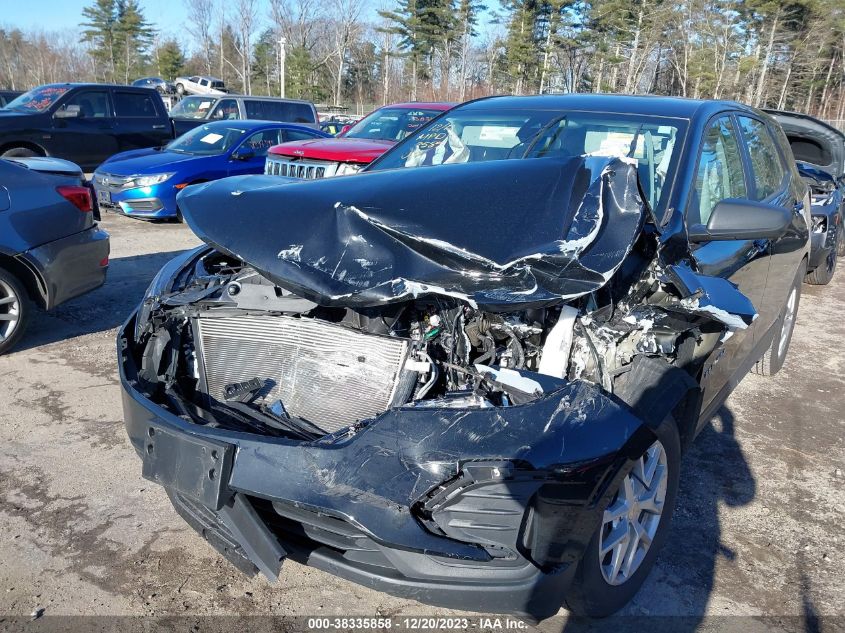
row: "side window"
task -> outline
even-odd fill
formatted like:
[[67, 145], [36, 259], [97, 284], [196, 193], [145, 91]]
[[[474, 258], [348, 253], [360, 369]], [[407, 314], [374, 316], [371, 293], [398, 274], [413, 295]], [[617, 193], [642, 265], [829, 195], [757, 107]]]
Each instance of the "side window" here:
[[198, 83], [199, 81], [199, 77], [197, 76], [191, 76], [189, 79], [190, 82], [194, 83]]
[[246, 119], [261, 120], [265, 118], [262, 105], [262, 102], [253, 100], [244, 100]]
[[63, 106], [64, 110], [71, 106], [79, 106], [79, 118], [106, 118], [111, 116], [109, 109], [108, 91], [99, 90], [91, 90], [77, 93], [69, 98], [69, 99]]
[[695, 184], [688, 211], [687, 220], [689, 224], [707, 224], [714, 207], [722, 200], [732, 198], [746, 198], [747, 195], [739, 147], [730, 118], [726, 116], [718, 119], [705, 131], [701, 153], [696, 171]]
[[776, 193], [781, 189], [785, 174], [785, 170], [781, 158], [774, 141], [765, 124], [757, 120], [746, 117], [738, 117], [739, 123], [749, 154], [752, 167], [755, 186], [754, 200], [762, 200]]
[[209, 118], [213, 120], [236, 120], [240, 118], [238, 108], [237, 101], [233, 99], [223, 99], [219, 101], [212, 114]]
[[284, 142], [293, 141], [301, 141], [310, 140], [314, 139], [317, 135], [301, 131], [291, 130], [284, 130], [283, 133]]
[[264, 130], [251, 135], [243, 142], [242, 147], [250, 149], [254, 151], [256, 157], [261, 157], [266, 156], [270, 147], [279, 143], [279, 134], [280, 130], [275, 129], [271, 130]]
[[200, 78], [199, 85], [200, 85], [204, 87], [207, 87], [209, 82], [208, 81], [207, 79], [202, 78], [201, 80]]
[[116, 91], [114, 94], [116, 116], [121, 117], [132, 117], [157, 118], [157, 113], [152, 98], [148, 95], [136, 93]]

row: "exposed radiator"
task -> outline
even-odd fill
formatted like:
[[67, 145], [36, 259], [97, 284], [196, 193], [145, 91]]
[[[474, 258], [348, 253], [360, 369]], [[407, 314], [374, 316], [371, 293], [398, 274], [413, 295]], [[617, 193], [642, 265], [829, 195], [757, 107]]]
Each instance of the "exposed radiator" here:
[[408, 342], [403, 339], [367, 334], [315, 319], [280, 316], [244, 316], [220, 318], [198, 318], [195, 323], [201, 347], [201, 371], [211, 397], [223, 403], [225, 386], [255, 378], [269, 381], [258, 402], [270, 403], [281, 400], [288, 414], [306, 419], [327, 432], [333, 432], [357, 421], [377, 415], [390, 407], [408, 384], [403, 367], [408, 351]]

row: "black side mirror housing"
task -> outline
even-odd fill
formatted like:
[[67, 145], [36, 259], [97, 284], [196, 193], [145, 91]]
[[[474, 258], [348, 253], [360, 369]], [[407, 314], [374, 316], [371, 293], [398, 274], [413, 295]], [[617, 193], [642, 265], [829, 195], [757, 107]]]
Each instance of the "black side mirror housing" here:
[[246, 148], [241, 148], [234, 151], [231, 156], [232, 160], [236, 160], [243, 161], [249, 160], [255, 157], [255, 153], [253, 150]]
[[738, 199], [726, 199], [719, 202], [714, 208], [706, 226], [701, 224], [691, 225], [688, 229], [689, 242], [740, 240], [777, 239], [787, 231], [792, 221], [792, 211], [787, 209], [760, 202]]

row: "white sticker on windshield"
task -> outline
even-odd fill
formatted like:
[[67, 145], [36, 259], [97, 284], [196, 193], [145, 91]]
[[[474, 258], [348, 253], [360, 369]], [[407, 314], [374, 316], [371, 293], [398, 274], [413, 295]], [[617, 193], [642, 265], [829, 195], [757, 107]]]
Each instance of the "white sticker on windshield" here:
[[201, 102], [198, 108], [200, 110], [205, 110], [209, 108], [213, 102], [209, 101], [204, 101], [202, 102]]
[[209, 144], [213, 144], [217, 142], [224, 137], [220, 134], [214, 133], [208, 133], [200, 139], [201, 142]]

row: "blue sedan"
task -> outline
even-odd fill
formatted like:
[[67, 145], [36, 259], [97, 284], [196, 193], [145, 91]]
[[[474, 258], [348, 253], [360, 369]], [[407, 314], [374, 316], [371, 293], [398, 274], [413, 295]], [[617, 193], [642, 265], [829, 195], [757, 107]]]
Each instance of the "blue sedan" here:
[[270, 147], [282, 142], [326, 138], [331, 135], [304, 126], [274, 122], [240, 120], [214, 122], [194, 128], [163, 147], [129, 151], [114, 155], [99, 166], [92, 179], [100, 209], [116, 211], [126, 215], [148, 219], [181, 218], [175, 196], [186, 186], [230, 176], [263, 173], [266, 154]]

